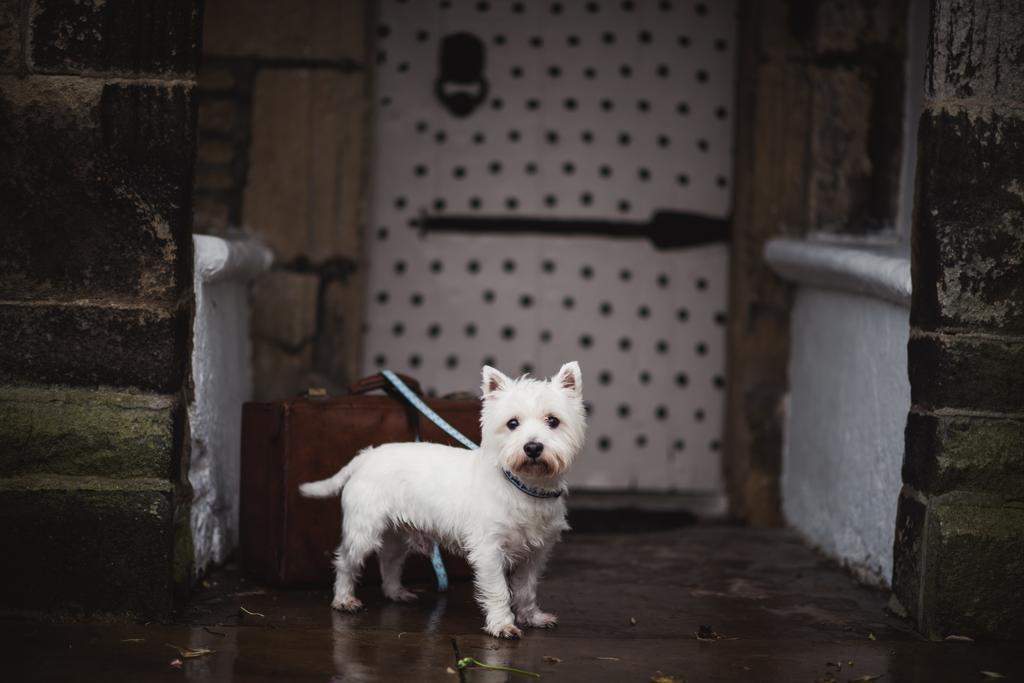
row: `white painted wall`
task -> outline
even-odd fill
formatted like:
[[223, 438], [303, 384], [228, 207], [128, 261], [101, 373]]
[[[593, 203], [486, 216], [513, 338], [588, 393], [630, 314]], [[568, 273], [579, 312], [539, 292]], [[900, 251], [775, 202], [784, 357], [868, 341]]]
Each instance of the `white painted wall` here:
[[197, 234], [194, 238], [195, 255], [194, 285], [196, 298], [192, 366], [194, 389], [193, 403], [189, 407], [191, 438], [191, 458], [189, 478], [193, 491], [191, 515], [195, 572], [200, 576], [210, 564], [223, 562], [237, 544], [240, 453], [241, 408], [244, 401], [251, 399], [253, 388], [249, 334], [248, 282], [259, 272], [269, 267], [271, 256], [265, 249], [247, 241], [231, 241]]
[[765, 257], [779, 273], [798, 285], [791, 321], [790, 388], [786, 417], [782, 483], [783, 511], [788, 522], [816, 546], [845, 564], [867, 582], [888, 585], [891, 581], [896, 502], [900, 488], [905, 422], [910, 405], [906, 347], [909, 333], [910, 261], [853, 249], [785, 240], [771, 244]]

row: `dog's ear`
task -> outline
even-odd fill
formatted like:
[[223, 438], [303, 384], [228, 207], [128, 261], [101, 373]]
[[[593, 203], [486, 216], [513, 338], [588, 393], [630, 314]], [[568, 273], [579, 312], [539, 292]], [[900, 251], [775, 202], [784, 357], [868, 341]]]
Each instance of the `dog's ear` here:
[[485, 365], [482, 369], [482, 389], [483, 397], [486, 398], [492, 394], [504, 390], [508, 385], [511, 380], [500, 371], [490, 366]]
[[572, 396], [577, 398], [581, 396], [582, 392], [582, 379], [580, 366], [576, 360], [563, 365], [552, 381], [555, 386], [564, 390]]

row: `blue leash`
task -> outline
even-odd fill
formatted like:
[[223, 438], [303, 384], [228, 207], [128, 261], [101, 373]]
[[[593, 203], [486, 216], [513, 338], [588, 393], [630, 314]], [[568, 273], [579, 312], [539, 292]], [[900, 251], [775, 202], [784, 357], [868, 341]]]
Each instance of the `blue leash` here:
[[[392, 371], [384, 369], [381, 374], [390, 382], [406, 401], [447, 434], [470, 450], [477, 450], [479, 446], [456, 429], [433, 410]], [[446, 592], [448, 588], [448, 576], [440, 552], [439, 546], [435, 543], [432, 550], [431, 561], [436, 577], [439, 592]], [[417, 434], [416, 439], [420, 441]]]

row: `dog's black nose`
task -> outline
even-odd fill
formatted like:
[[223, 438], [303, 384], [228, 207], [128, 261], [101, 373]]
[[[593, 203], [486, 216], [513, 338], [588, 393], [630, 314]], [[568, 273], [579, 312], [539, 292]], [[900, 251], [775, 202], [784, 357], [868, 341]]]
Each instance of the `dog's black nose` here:
[[524, 445], [524, 451], [529, 458], [534, 459], [540, 456], [544, 448], [543, 444], [536, 442], [529, 442]]

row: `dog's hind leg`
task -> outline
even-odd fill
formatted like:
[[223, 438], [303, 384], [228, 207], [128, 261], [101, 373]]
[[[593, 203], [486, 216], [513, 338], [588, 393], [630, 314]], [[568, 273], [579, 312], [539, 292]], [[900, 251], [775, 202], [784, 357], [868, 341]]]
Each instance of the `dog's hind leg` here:
[[397, 602], [410, 602], [417, 599], [417, 595], [406, 589], [401, 582], [402, 567], [405, 559], [409, 552], [409, 544], [407, 534], [397, 529], [391, 529], [384, 534], [381, 546], [378, 552], [383, 592], [388, 599]]
[[334, 563], [336, 571], [332, 607], [341, 611], [354, 612], [362, 609], [362, 603], [354, 594], [355, 586], [365, 558], [380, 547], [384, 528], [383, 522], [372, 527], [366, 525], [363, 519], [358, 527], [348, 521], [356, 516], [345, 516], [343, 523], [343, 540], [336, 552]]

